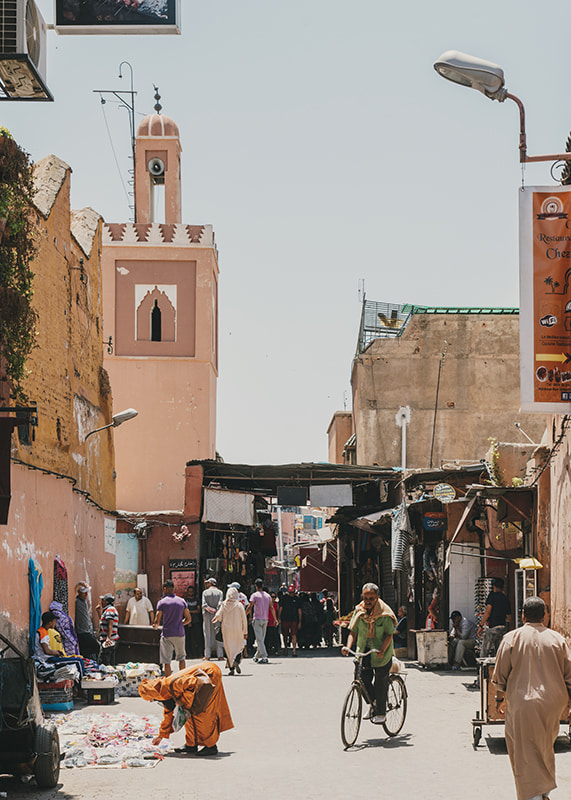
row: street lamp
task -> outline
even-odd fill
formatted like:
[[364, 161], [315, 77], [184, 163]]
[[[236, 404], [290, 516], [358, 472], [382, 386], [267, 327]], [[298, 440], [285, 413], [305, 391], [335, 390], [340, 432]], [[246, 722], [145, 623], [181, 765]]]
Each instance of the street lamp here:
[[138, 411], [132, 408], [130, 408], [116, 414], [112, 418], [112, 422], [109, 424], [101, 427], [89, 432], [85, 437], [85, 440], [90, 436], [95, 433], [111, 427], [117, 427], [123, 423], [137, 416], [138, 415]]
[[520, 163], [548, 161], [571, 160], [571, 152], [536, 156], [527, 156], [525, 121], [525, 111], [523, 103], [518, 97], [508, 92], [504, 85], [505, 81], [503, 69], [494, 63], [457, 51], [450, 50], [443, 53], [433, 65], [438, 74], [450, 81], [467, 87], [477, 89], [490, 99], [503, 102], [507, 99], [513, 100], [518, 105], [520, 116], [520, 138], [519, 143]]

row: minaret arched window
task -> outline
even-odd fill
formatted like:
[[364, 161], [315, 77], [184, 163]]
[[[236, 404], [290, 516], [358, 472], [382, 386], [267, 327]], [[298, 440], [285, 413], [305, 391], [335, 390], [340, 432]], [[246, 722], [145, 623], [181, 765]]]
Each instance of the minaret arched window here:
[[151, 341], [162, 341], [161, 330], [161, 316], [162, 318], [161, 310], [158, 304], [158, 300], [156, 298], [151, 313]]

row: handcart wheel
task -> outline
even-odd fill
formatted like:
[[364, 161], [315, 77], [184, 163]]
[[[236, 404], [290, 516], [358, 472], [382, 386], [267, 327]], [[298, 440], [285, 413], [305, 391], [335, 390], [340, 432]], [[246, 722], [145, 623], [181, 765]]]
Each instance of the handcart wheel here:
[[54, 724], [42, 724], [37, 727], [35, 738], [35, 748], [37, 753], [37, 757], [35, 765], [35, 775], [38, 786], [45, 788], [52, 788], [56, 786], [58, 782], [60, 769], [60, 752], [58, 732]]
[[482, 728], [479, 726], [474, 726], [473, 729], [473, 743], [475, 748], [477, 747], [480, 741], [482, 733]]

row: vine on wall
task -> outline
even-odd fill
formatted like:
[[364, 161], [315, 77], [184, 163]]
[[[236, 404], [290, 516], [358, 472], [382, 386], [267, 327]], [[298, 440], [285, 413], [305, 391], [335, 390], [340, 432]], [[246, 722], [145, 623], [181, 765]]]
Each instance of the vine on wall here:
[[26, 402], [27, 398], [21, 383], [26, 376], [25, 361], [36, 344], [36, 332], [37, 314], [32, 305], [32, 284], [34, 276], [30, 266], [35, 254], [35, 228], [31, 212], [33, 193], [33, 178], [32, 165], [27, 153], [19, 147], [6, 129], [0, 129], [0, 380], [9, 382], [12, 397], [19, 402]]

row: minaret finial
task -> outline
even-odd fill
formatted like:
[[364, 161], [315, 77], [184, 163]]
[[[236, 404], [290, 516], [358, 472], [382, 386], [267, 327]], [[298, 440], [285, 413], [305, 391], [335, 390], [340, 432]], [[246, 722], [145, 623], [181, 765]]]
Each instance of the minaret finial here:
[[154, 110], [155, 110], [157, 114], [161, 114], [162, 106], [159, 101], [160, 101], [161, 97], [157, 86], [153, 84], [153, 88], [155, 89], [155, 93], [154, 98], [156, 100], [156, 104], [154, 106]]

